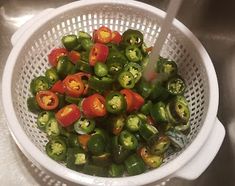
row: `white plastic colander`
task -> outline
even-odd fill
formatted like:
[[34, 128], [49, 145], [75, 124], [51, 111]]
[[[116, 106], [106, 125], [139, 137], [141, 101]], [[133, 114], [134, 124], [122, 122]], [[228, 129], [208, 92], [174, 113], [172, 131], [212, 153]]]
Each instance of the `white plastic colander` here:
[[48, 140], [45, 134], [38, 129], [36, 125], [36, 116], [28, 111], [26, 101], [30, 95], [29, 84], [33, 78], [44, 73], [49, 66], [47, 59], [47, 55], [52, 49], [61, 45], [61, 37], [66, 34], [72, 33], [76, 33], [81, 30], [91, 33], [95, 29], [103, 25], [107, 26], [111, 29], [123, 32], [129, 28], [140, 30], [144, 35], [144, 39], [149, 46], [154, 44], [160, 30], [160, 26], [165, 14], [163, 11], [141, 2], [120, 0], [104, 0], [100, 1], [90, 0], [76, 2], [54, 9], [48, 9], [39, 14], [26, 24], [13, 35], [12, 40], [13, 48], [8, 58], [3, 75], [2, 86], [3, 93], [2, 94], [4, 108], [8, 121], [8, 126], [15, 141], [26, 156], [36, 165], [43, 170], [56, 175], [71, 182], [87, 185], [141, 185], [151, 183], [159, 183], [173, 177], [179, 177], [187, 179], [196, 179], [208, 166], [215, 156], [221, 145], [225, 134], [224, 128], [217, 118], [218, 98], [218, 89], [217, 80], [214, 68], [210, 59], [206, 51], [197, 39], [183, 24], [176, 20], [173, 21], [172, 27], [162, 50], [161, 55], [176, 61], [179, 67], [179, 72], [186, 81], [187, 86], [186, 97], [190, 104], [191, 116], [190, 120], [191, 126], [191, 131], [187, 137], [189, 142], [184, 149], [164, 159], [164, 163], [161, 167], [136, 176], [117, 178], [104, 178], [87, 175], [73, 171], [54, 161], [47, 156], [44, 149]]

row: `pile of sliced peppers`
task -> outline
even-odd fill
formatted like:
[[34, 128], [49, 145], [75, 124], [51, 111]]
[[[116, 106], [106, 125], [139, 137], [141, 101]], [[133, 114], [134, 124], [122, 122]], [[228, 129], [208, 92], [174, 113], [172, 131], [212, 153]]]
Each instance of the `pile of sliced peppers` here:
[[63, 46], [53, 49], [48, 55], [48, 61], [51, 66], [45, 73], [34, 78], [30, 84], [31, 96], [27, 101], [29, 111], [37, 114], [37, 127], [47, 134], [49, 140], [45, 147], [47, 155], [58, 162], [65, 163], [68, 168], [87, 174], [108, 177], [120, 177], [124, 175], [136, 175], [161, 166], [166, 156], [185, 147], [187, 140], [186, 136], [190, 129], [190, 112], [189, 105], [184, 95], [186, 87], [185, 81], [178, 73], [178, 68], [175, 62], [162, 57], [156, 62], [156, 81], [147, 83], [142, 77], [142, 72], [147, 63], [152, 47], [148, 47], [144, 41], [143, 35], [140, 31], [129, 29], [122, 34], [104, 26], [93, 31], [92, 35], [80, 30], [77, 35], [73, 34], [63, 36], [61, 40]]

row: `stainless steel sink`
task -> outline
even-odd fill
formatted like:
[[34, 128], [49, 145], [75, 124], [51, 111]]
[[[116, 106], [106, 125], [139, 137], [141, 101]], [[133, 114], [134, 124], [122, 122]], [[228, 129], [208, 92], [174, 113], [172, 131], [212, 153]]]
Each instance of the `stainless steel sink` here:
[[[185, 0], [182, 5], [177, 17], [184, 24], [197, 36], [208, 52], [215, 67], [218, 78], [220, 98], [219, 103], [218, 117], [226, 129], [226, 137], [218, 154], [206, 171], [196, 180], [190, 181], [179, 179], [173, 179], [166, 185], [175, 186], [207, 186], [211, 185], [216, 186], [235, 186], [234, 178], [235, 174], [235, 20], [235, 1], [229, 0], [202, 0]], [[45, 8], [53, 8], [73, 1], [71, 0], [42, 0], [38, 1], [26, 0], [0, 0], [0, 75], [2, 75], [3, 69], [8, 55], [12, 47], [10, 41], [11, 36], [17, 29], [20, 26], [31, 17]], [[6, 119], [3, 113], [2, 104], [0, 100], [0, 135], [1, 139], [0, 146], [0, 156], [5, 162], [0, 164], [0, 169], [4, 169], [4, 173], [0, 173], [0, 180], [3, 180], [4, 185], [20, 185], [15, 182], [14, 177], [19, 180], [22, 185], [46, 185], [46, 181], [41, 179], [38, 175], [38, 171], [24, 156], [18, 149], [14, 143], [6, 126]], [[166, 10], [169, 0], [142, 0], [146, 3], [162, 9]], [[3, 90], [0, 90], [0, 97]], [[7, 146], [7, 155], [6, 152], [6, 144]], [[14, 170], [13, 174], [11, 170]]]

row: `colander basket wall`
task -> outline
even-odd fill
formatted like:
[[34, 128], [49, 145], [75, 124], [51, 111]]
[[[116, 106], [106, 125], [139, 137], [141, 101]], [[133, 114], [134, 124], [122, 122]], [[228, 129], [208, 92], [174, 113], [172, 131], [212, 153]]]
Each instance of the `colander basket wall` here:
[[157, 37], [160, 30], [160, 24], [166, 14], [162, 11], [146, 4], [135, 1], [121, 1], [110, 0], [96, 1], [92, 0], [75, 2], [55, 9], [49, 9], [44, 11], [25, 24], [13, 35], [12, 40], [13, 48], [9, 56], [4, 70], [2, 88], [3, 91], [2, 96], [5, 113], [7, 117], [9, 128], [14, 139], [20, 148], [29, 159], [40, 168], [72, 182], [87, 185], [141, 185], [154, 182], [157, 183], [172, 177], [181, 177], [187, 179], [195, 179], [206, 169], [215, 156], [220, 147], [224, 137], [225, 133], [223, 126], [216, 117], [218, 105], [218, 88], [216, 74], [212, 63], [206, 51], [197, 39], [183, 24], [176, 20], [173, 21], [172, 27], [160, 55], [176, 61], [179, 67], [179, 72], [186, 81], [187, 86], [186, 97], [190, 104], [191, 116], [190, 120], [191, 126], [191, 132], [187, 135], [188, 143], [184, 149], [164, 159], [164, 163], [161, 167], [136, 176], [117, 178], [104, 178], [87, 175], [73, 171], [54, 161], [47, 156], [44, 150], [45, 145], [48, 140], [45, 134], [36, 127], [36, 116], [28, 111], [26, 101], [30, 95], [29, 86], [32, 79], [37, 76], [44, 73], [49, 66], [47, 60], [47, 54], [55, 47], [61, 46], [61, 37], [66, 34], [72, 33], [76, 33], [81, 30], [91, 33], [95, 29], [103, 25], [107, 26], [113, 30], [123, 32], [129, 28], [140, 30], [144, 35], [147, 45], [153, 45]]

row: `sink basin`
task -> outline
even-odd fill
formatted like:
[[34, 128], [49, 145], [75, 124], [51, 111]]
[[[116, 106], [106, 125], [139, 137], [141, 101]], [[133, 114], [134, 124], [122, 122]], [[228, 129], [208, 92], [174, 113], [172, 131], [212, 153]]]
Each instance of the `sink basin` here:
[[[179, 179], [173, 179], [166, 185], [173, 186], [197, 186], [195, 185], [206, 186], [210, 185], [217, 186], [225, 185], [228, 186], [234, 186], [235, 160], [235, 101], [234, 97], [235, 93], [235, 28], [234, 20], [235, 16], [235, 1], [206, 0], [202, 1], [198, 0], [188, 0], [183, 2], [178, 14], [177, 19], [186, 25], [196, 36], [202, 43], [212, 59], [218, 78], [220, 99], [219, 102], [218, 117], [226, 129], [226, 136], [222, 146], [216, 157], [206, 171], [196, 180], [190, 181]], [[12, 47], [10, 41], [11, 36], [17, 29], [20, 26], [34, 15], [44, 9], [49, 8], [54, 8], [70, 2], [72, 0], [48, 0], [34, 1], [24, 0], [18, 1], [14, 0], [0, 1], [0, 41], [0, 75], [2, 75], [4, 66], [8, 55]], [[40, 178], [38, 169], [30, 163], [25, 158], [13, 143], [9, 133], [4, 123], [7, 122], [3, 114], [0, 99], [0, 130], [3, 131], [1, 136], [3, 140], [0, 144], [0, 156], [5, 157], [4, 161], [9, 162], [13, 161], [17, 163], [8, 165], [8, 163], [4, 164], [5, 168], [4, 171], [10, 175], [11, 168], [20, 175], [22, 185], [38, 184], [42, 185], [46, 183]], [[161, 9], [166, 10], [169, 1], [142, 0], [142, 2], [152, 5]], [[14, 175], [5, 177], [1, 172], [0, 180], [4, 180], [5, 185], [11, 185], [16, 184], [13, 177]], [[6, 144], [10, 144], [9, 151], [10, 156], [6, 157], [5, 151], [1, 147]], [[13, 152], [18, 153], [22, 158], [16, 159]], [[22, 173], [22, 168], [25, 171]], [[20, 164], [18, 161], [22, 161]]]

